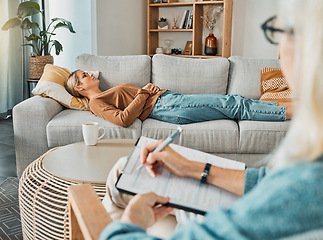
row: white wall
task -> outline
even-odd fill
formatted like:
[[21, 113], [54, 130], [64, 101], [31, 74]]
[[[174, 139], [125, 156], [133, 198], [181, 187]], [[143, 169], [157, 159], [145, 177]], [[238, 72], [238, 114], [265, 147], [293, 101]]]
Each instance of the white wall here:
[[265, 38], [263, 32], [259, 26], [270, 17], [277, 14], [278, 10], [277, 6], [278, 0], [233, 0], [233, 20], [232, 43], [232, 55], [239, 56], [259, 58], [278, 58], [278, 50], [277, 46], [269, 43]]
[[147, 0], [97, 0], [97, 41], [98, 55], [125, 55], [146, 54], [146, 33], [147, 5]]
[[[98, 55], [121, 55], [146, 54], [146, 48], [147, 0], [97, 0], [97, 27], [98, 31], [97, 36]], [[265, 38], [260, 26], [268, 18], [277, 13], [277, 2], [280, 0], [233, 0], [233, 21], [232, 44], [232, 55], [259, 58], [277, 58], [278, 54], [277, 46], [271, 45]], [[192, 38], [191, 33], [162, 33], [160, 39], [160, 46], [165, 48], [164, 39], [173, 39], [175, 43], [170, 47], [179, 47], [184, 48], [186, 42]], [[172, 17], [178, 15], [182, 16], [183, 8], [180, 7], [176, 8], [161, 8], [160, 12], [161, 16], [168, 17], [172, 27]], [[179, 0], [180, 2], [187, 0]]]
[[59, 41], [63, 46], [63, 50], [58, 57], [55, 53], [55, 49], [53, 48], [51, 53], [54, 57], [54, 64], [60, 66], [73, 70], [75, 69], [75, 57], [83, 53], [92, 53], [96, 54], [96, 28], [91, 26], [95, 26], [92, 17], [92, 8], [95, 8], [95, 0], [47, 0], [46, 9], [49, 19], [45, 20], [47, 25], [50, 23], [50, 19], [56, 17], [63, 18], [71, 22], [76, 33], [74, 34], [70, 33], [68, 29], [62, 28], [56, 31], [57, 35], [52, 38]]

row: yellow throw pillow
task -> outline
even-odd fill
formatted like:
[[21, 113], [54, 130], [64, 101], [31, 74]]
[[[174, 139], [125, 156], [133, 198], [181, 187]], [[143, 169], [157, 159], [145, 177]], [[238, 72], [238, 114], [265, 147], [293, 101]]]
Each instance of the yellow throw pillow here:
[[79, 109], [86, 110], [85, 106], [74, 97], [68, 93], [64, 86], [65, 81], [71, 73], [71, 71], [65, 68], [64, 68], [50, 64], [47, 64], [44, 69], [43, 75], [32, 92], [33, 94], [38, 95], [44, 97], [48, 97], [53, 99], [57, 101], [64, 106], [68, 108], [75, 109]]
[[288, 102], [292, 101], [293, 97], [293, 96], [288, 86], [288, 84], [285, 78], [282, 73], [281, 69], [277, 68], [271, 68], [267, 67], [262, 69], [261, 76], [261, 91], [262, 95], [260, 99], [260, 100], [267, 101], [284, 102]]

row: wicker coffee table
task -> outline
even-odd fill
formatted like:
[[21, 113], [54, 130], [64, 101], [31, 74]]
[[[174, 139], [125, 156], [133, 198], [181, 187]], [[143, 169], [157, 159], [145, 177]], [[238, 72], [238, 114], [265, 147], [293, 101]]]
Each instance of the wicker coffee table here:
[[25, 170], [20, 180], [19, 189], [19, 202], [23, 235], [24, 239], [69, 239], [69, 232], [67, 190], [68, 186], [83, 183], [91, 183], [97, 193], [102, 200], [106, 192], [105, 184], [109, 171], [115, 163], [120, 157], [128, 155], [136, 140], [132, 139], [107, 139], [100, 140], [96, 146], [85, 146], [83, 142], [69, 145], [51, 150], [29, 165]]

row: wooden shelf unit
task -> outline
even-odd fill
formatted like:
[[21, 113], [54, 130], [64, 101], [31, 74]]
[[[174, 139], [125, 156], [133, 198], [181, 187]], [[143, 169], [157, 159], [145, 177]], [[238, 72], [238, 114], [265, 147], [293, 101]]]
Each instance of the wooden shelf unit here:
[[[159, 34], [165, 32], [174, 32], [174, 34], [179, 34], [183, 32], [192, 32], [192, 55], [174, 55], [174, 56], [202, 58], [223, 57], [227, 58], [231, 56], [231, 43], [232, 21], [232, 14], [233, 0], [213, 1], [184, 2], [178, 2], [178, 0], [168, 0], [168, 3], [153, 3], [154, 0], [147, 0], [147, 46], [147, 55], [153, 56], [157, 47], [159, 47]], [[222, 42], [222, 55], [212, 56], [202, 55], [203, 51], [202, 47], [205, 40], [206, 39], [202, 39], [203, 35], [203, 19], [200, 17], [203, 16], [203, 8], [207, 5], [222, 5], [224, 9], [223, 10]], [[185, 6], [193, 7], [193, 24], [192, 29], [158, 29], [159, 12], [159, 8], [166, 7], [182, 7]]]
[[193, 29], [151, 29], [148, 31], [153, 32], [193, 32]]
[[[171, 56], [179, 57], [192, 58], [220, 58], [223, 56], [219, 55], [214, 56], [202, 55], [168, 55]], [[156, 54], [149, 54], [150, 57], [151, 55], [151, 57], [155, 55]]]

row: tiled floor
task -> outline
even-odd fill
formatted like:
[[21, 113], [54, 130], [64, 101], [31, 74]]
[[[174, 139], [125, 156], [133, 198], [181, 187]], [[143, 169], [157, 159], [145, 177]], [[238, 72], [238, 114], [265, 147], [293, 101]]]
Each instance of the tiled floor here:
[[15, 150], [14, 141], [13, 126], [12, 122], [12, 118], [8, 118], [10, 119], [2, 120], [0, 118], [0, 183], [8, 177], [17, 177], [16, 170]]

